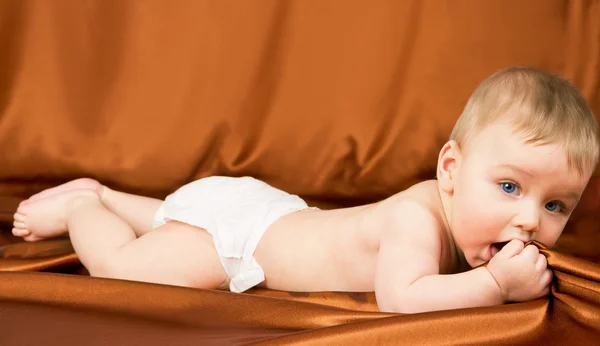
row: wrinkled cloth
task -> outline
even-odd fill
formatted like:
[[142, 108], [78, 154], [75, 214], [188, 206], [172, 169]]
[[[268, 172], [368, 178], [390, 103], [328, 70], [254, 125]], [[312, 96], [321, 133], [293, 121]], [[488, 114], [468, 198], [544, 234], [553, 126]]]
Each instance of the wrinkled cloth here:
[[[5, 263], [0, 274], [0, 341], [2, 345], [43, 344], [49, 340], [64, 344], [102, 345], [115, 343], [156, 345], [171, 342], [175, 344], [245, 344], [253, 342], [264, 345], [399, 344], [508, 344], [513, 345], [538, 344], [551, 345], [593, 344], [600, 339], [600, 265], [540, 247], [555, 275], [550, 296], [529, 302], [479, 308], [454, 310], [407, 315], [378, 312], [373, 293], [339, 293], [331, 292], [297, 293], [253, 289], [241, 294], [89, 277], [80, 275], [15, 271]], [[36, 244], [18, 244], [0, 248], [0, 265], [7, 258], [29, 257], [20, 260], [37, 263], [28, 270], [48, 270], [47, 263], [68, 263], [72, 254], [68, 240], [54, 242], [55, 255], [43, 254], [49, 249], [39, 246], [40, 258], [35, 257]], [[22, 264], [14, 263], [14, 269], [21, 270]]]

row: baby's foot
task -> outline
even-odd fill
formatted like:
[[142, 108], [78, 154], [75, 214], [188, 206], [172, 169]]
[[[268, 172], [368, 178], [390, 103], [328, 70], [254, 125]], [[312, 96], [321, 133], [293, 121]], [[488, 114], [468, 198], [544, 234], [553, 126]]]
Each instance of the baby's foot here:
[[101, 195], [103, 187], [98, 181], [90, 178], [80, 178], [63, 184], [52, 188], [47, 189], [42, 191], [37, 194], [33, 195], [28, 199], [20, 203], [23, 204], [28, 204], [44, 198], [46, 198], [58, 194], [69, 191], [83, 189], [88, 189], [96, 191], [100, 195]]
[[67, 231], [67, 219], [70, 214], [75, 208], [80, 206], [84, 203], [98, 201], [99, 197], [96, 191], [89, 189], [79, 189], [52, 195], [46, 198], [20, 205], [14, 215], [13, 235], [22, 237], [27, 241], [36, 241], [65, 234]]

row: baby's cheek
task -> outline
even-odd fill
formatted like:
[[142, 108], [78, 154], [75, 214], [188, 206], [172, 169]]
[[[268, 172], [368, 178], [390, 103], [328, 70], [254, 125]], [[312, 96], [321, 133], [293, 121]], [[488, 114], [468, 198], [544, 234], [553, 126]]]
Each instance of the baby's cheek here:
[[562, 232], [562, 228], [558, 229], [552, 230], [541, 230], [538, 234], [534, 236], [534, 239], [542, 243], [548, 247], [550, 248], [553, 247], [556, 242], [560, 236]]
[[489, 236], [488, 232], [499, 227], [501, 228], [501, 222], [499, 213], [501, 212], [496, 204], [483, 194], [477, 194], [479, 195], [475, 198], [468, 196], [462, 200], [457, 211], [456, 226], [460, 227], [469, 232], [471, 237], [476, 238], [486, 238]]
[[477, 196], [469, 195], [464, 198], [461, 208], [461, 213], [465, 219], [468, 219], [473, 221], [484, 220], [491, 216], [495, 214], [494, 209], [494, 203], [489, 198], [482, 194], [480, 194]]

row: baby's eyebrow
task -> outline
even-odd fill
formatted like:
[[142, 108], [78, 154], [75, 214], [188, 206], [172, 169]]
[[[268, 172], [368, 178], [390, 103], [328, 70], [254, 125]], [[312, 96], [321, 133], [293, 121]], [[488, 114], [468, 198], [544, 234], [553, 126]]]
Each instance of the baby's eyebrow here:
[[579, 202], [580, 198], [579, 194], [575, 192], [567, 192], [569, 193], [560, 194], [559, 196], [569, 199], [571, 199], [575, 201], [577, 203]]
[[523, 168], [516, 165], [507, 163], [508, 164], [501, 164], [496, 166], [496, 168], [507, 168], [517, 172], [521, 173], [530, 177], [533, 177], [534, 175], [533, 173]]

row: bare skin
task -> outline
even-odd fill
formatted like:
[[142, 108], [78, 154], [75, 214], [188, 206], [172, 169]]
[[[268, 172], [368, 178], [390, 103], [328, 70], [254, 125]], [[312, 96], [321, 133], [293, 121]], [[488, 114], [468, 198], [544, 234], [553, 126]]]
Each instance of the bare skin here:
[[[281, 218], [271, 225], [261, 240], [254, 254], [268, 278], [260, 286], [272, 289], [295, 291], [373, 291], [375, 267], [378, 254], [380, 231], [387, 219], [388, 209], [398, 201], [414, 197], [425, 200], [420, 196], [429, 195], [428, 199], [436, 198], [436, 182], [433, 180], [416, 185], [384, 202], [357, 207], [333, 210], [315, 210], [309, 209], [289, 214]], [[83, 178], [41, 192], [22, 202], [14, 216], [15, 220], [13, 233], [29, 241], [36, 241], [65, 234], [68, 230], [68, 221], [77, 209], [99, 201], [110, 212], [132, 225], [128, 241], [159, 229], [151, 230], [152, 217], [163, 201], [115, 191], [103, 186], [95, 180]], [[170, 222], [172, 228], [190, 228], [210, 239], [210, 255], [219, 260], [210, 236], [204, 229], [177, 222]], [[449, 271], [456, 267], [457, 255], [448, 257], [443, 265]], [[219, 263], [217, 270], [221, 272], [224, 280], [225, 274]], [[353, 257], [341, 256], [350, 252], [358, 255]], [[74, 244], [75, 250], [79, 247], [75, 239]], [[365, 276], [371, 276], [371, 280], [365, 280]], [[302, 262], [303, 266], [297, 266], [297, 262]], [[82, 252], [87, 252], [87, 248], [82, 248]], [[296, 267], [294, 271], [287, 270]]]
[[[380, 310], [407, 313], [502, 304], [507, 301], [527, 301], [547, 294], [552, 276], [545, 259], [534, 246], [523, 247], [524, 242], [534, 239], [553, 246], [591, 175], [591, 169], [582, 175], [567, 169], [566, 158], [559, 145], [534, 146], [523, 142], [506, 124], [491, 125], [472, 141], [475, 150], [460, 147], [450, 140], [442, 149], [438, 161], [438, 179], [423, 182], [377, 203], [351, 208], [331, 210], [305, 210], [286, 215], [270, 225], [253, 255], [264, 270], [266, 279], [261, 285], [272, 289], [292, 291], [375, 291]], [[210, 235], [204, 229], [177, 222], [170, 222], [155, 229], [150, 228], [153, 216], [162, 201], [111, 190], [90, 179], [74, 181], [35, 195], [20, 205], [15, 216], [13, 233], [31, 242], [68, 233], [79, 258], [93, 276], [107, 277], [212, 289], [219, 287], [226, 278]], [[557, 211], [554, 205], [559, 203], [567, 209]], [[573, 200], [563, 199], [565, 195], [574, 195]], [[489, 261], [487, 267], [479, 266]]]

